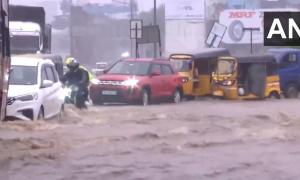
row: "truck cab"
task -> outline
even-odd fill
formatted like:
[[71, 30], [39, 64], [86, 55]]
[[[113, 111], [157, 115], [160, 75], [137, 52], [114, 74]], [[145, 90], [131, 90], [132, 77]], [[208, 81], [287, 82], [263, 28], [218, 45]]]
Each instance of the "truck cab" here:
[[27, 22], [13, 21], [9, 23], [10, 27], [10, 35], [12, 47], [12, 51], [17, 52], [38, 53], [42, 50], [43, 46], [42, 48], [43, 43], [42, 42], [41, 27], [38, 23]]
[[275, 56], [276, 61], [278, 64], [278, 71], [280, 78], [280, 82], [281, 90], [286, 98], [297, 98], [299, 94], [300, 88], [300, 49], [286, 48], [277, 48], [275, 49], [270, 49], [269, 52], [270, 53]]
[[47, 53], [51, 53], [51, 25], [46, 24], [45, 11], [43, 7], [25, 6], [10, 5], [9, 8], [10, 13], [9, 20], [10, 29], [11, 47], [12, 54], [26, 54]]

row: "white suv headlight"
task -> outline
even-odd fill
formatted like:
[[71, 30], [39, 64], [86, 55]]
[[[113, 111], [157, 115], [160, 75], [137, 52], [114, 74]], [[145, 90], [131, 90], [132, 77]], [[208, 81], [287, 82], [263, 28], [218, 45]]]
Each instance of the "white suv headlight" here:
[[38, 95], [36, 92], [35, 94], [31, 94], [19, 96], [14, 99], [18, 100], [23, 101], [28, 101], [37, 100], [38, 99]]
[[31, 101], [35, 98], [31, 95], [24, 95], [26, 96], [21, 96], [16, 98], [17, 100], [24, 101]]

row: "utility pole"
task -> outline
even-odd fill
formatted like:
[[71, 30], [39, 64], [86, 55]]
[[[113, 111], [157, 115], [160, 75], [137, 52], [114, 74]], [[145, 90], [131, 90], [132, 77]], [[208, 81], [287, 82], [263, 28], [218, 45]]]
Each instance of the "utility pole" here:
[[[154, 0], [154, 25], [157, 25], [157, 5], [156, 0]], [[157, 58], [157, 43], [154, 43], [154, 58]]]
[[[133, 0], [130, 0], [130, 23], [131, 21], [134, 17], [133, 16]], [[131, 56], [133, 53], [133, 41], [131, 38], [130, 42], [131, 40], [130, 44], [131, 43], [130, 47], [131, 45]]]
[[74, 52], [73, 45], [73, 23], [72, 25], [73, 17], [73, 0], [69, 0], [70, 11], [69, 14], [69, 28], [70, 44], [70, 55], [73, 56], [73, 50]]
[[253, 31], [260, 31], [260, 28], [243, 28], [243, 31], [250, 31], [250, 54], [253, 54]]

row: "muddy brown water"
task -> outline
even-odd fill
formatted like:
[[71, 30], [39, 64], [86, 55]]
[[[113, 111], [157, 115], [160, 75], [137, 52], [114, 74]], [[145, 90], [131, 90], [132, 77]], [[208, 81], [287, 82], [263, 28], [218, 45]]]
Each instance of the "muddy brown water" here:
[[66, 108], [66, 113], [62, 121], [50, 120], [39, 122], [25, 122], [19, 121], [0, 123], [0, 179], [7, 180], [77, 180], [88, 179], [113, 180], [117, 179], [124, 180], [183, 180], [216, 179], [227, 180], [254, 179], [273, 180], [300, 179], [300, 173], [298, 169], [300, 165], [300, 121], [299, 100], [235, 101], [209, 100], [200, 100], [189, 102], [184, 102], [178, 105], [172, 104], [151, 105], [147, 107], [115, 105], [91, 107], [87, 110], [79, 111], [70, 106]]

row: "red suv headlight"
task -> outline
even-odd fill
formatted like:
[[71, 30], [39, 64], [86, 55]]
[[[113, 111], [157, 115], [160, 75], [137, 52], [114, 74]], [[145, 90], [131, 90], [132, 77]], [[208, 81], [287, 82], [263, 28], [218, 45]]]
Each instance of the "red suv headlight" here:
[[123, 87], [124, 86], [131, 87], [136, 87], [139, 81], [140, 80], [134, 79], [129, 79], [127, 80], [122, 82]]

